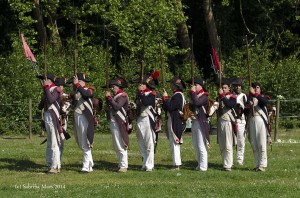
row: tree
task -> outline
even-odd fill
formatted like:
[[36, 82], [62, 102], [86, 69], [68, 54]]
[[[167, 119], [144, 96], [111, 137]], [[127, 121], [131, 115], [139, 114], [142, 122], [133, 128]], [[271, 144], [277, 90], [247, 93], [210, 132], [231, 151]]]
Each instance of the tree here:
[[212, 9], [211, 0], [203, 0], [203, 10], [205, 18], [208, 34], [211, 45], [216, 51], [219, 56], [220, 56], [220, 42], [216, 25]]

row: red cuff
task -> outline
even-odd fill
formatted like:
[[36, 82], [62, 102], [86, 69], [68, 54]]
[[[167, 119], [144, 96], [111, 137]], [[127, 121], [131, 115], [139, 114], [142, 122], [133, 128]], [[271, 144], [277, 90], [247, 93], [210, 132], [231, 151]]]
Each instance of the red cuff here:
[[78, 83], [75, 84], [76, 88], [77, 88], [81, 85]]
[[44, 84], [43, 89], [46, 90], [50, 89], [50, 86], [49, 85], [45, 85]]
[[219, 98], [221, 99], [225, 97], [225, 94], [219, 94]]
[[195, 93], [195, 91], [190, 90], [190, 93], [191, 95]]
[[107, 96], [106, 98], [109, 100], [113, 99], [112, 98], [112, 96]]

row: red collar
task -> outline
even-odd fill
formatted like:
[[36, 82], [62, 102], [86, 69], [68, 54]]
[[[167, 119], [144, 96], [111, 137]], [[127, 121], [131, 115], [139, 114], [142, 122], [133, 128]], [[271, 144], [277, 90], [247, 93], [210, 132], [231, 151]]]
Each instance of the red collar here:
[[120, 88], [116, 93], [115, 95], [119, 95], [118, 94], [123, 92], [122, 88], [121, 90]]
[[198, 95], [204, 92], [204, 90], [203, 89], [199, 90], [200, 91], [196, 94]]
[[53, 82], [49, 87], [50, 88], [55, 87], [56, 86]]
[[232, 93], [230, 91], [225, 94], [226, 95], [231, 95]]

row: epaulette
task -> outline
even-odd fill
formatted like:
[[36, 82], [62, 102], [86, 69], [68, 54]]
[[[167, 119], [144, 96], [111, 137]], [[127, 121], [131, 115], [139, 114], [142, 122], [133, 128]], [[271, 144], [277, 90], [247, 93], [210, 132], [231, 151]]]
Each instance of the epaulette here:
[[157, 93], [154, 89], [152, 92], [151, 90], [151, 94], [155, 96], [157, 95]]
[[204, 92], [204, 94], [208, 96], [209, 94], [209, 92]]
[[127, 93], [125, 92], [123, 92], [121, 96], [125, 97], [126, 95], [127, 97]]

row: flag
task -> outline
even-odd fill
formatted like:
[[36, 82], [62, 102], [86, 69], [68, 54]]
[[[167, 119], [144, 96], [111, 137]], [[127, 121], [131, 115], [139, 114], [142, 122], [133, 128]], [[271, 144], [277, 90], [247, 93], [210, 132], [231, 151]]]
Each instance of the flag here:
[[37, 62], [34, 56], [26, 42], [24, 37], [22, 33], [21, 36], [22, 41], [25, 54], [26, 58], [26, 59], [30, 60], [34, 62]]
[[220, 64], [216, 53], [213, 47], [212, 49], [213, 59], [213, 63], [216, 68], [217, 71], [220, 71]]

